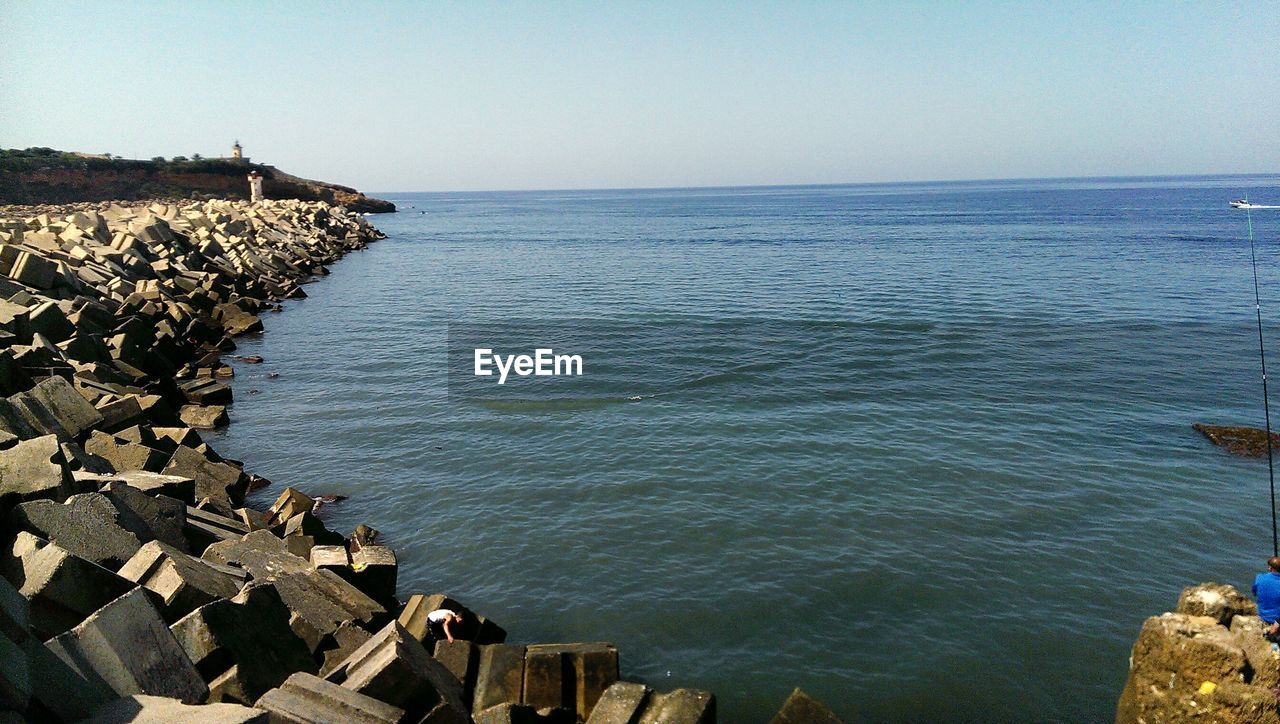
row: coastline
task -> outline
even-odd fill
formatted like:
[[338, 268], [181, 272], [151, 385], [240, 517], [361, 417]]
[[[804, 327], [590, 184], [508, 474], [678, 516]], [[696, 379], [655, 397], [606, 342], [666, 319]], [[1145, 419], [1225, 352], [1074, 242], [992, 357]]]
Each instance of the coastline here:
[[[443, 594], [418, 593], [398, 601], [395, 552], [376, 543], [376, 532], [363, 525], [349, 536], [329, 530], [314, 512], [315, 500], [289, 487], [266, 512], [245, 507], [245, 494], [267, 482], [213, 451], [195, 430], [223, 425], [232, 390], [218, 381], [235, 373], [221, 358], [235, 350], [234, 336], [262, 331], [258, 313], [305, 294], [300, 285], [346, 254], [384, 237], [368, 221], [344, 208], [306, 201], [197, 201], [130, 207], [107, 202], [27, 209], [0, 206], [0, 322], [8, 347], [0, 356], [7, 405], [0, 417], [0, 506], [7, 517], [3, 570], [7, 644], [25, 653], [5, 669], [6, 705], [22, 715], [72, 721], [97, 712], [107, 720], [130, 708], [177, 714], [179, 703], [254, 706], [297, 721], [359, 711], [371, 721], [715, 721], [715, 697], [690, 688], [661, 692], [621, 680], [617, 649], [608, 643], [507, 645], [505, 630]], [[436, 607], [458, 610], [466, 623], [458, 641], [433, 644], [423, 619]], [[810, 721], [825, 708], [797, 690], [780, 711], [778, 721]], [[130, 642], [141, 632], [164, 643], [144, 652]], [[247, 722], [262, 713], [220, 709]], [[157, 658], [170, 673], [156, 674]]]

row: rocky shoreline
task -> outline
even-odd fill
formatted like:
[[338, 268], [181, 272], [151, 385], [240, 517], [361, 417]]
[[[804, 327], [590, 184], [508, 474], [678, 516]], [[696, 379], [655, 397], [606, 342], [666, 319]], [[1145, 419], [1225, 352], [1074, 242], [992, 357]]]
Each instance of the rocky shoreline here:
[[[0, 718], [38, 721], [381, 722], [713, 723], [717, 706], [712, 693], [688, 688], [662, 692], [622, 679], [617, 648], [607, 642], [509, 644], [505, 629], [443, 593], [415, 593], [400, 601], [395, 553], [365, 524], [348, 535], [330, 530], [316, 514], [316, 500], [288, 487], [265, 512], [245, 506], [249, 490], [269, 483], [213, 451], [197, 431], [225, 424], [232, 391], [222, 380], [235, 374], [222, 358], [235, 349], [234, 336], [262, 331], [258, 313], [305, 294], [300, 285], [328, 271], [326, 266], [383, 236], [357, 213], [322, 201], [218, 201], [0, 207], [0, 517]], [[796, 689], [773, 722], [837, 722], [831, 711]], [[435, 641], [426, 614], [443, 607], [463, 615], [454, 641]]]

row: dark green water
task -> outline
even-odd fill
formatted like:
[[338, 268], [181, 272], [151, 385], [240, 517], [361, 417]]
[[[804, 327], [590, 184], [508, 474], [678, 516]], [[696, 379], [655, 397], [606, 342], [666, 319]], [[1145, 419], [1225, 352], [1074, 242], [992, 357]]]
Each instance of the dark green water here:
[[[1280, 195], [1272, 178], [1189, 178], [717, 190], [391, 195], [403, 213], [373, 219], [391, 237], [345, 260], [240, 349], [268, 362], [239, 368], [232, 427], [213, 444], [279, 483], [352, 496], [329, 511], [329, 523], [345, 531], [364, 521], [382, 530], [401, 557], [401, 592], [447, 591], [507, 626], [515, 641], [610, 640], [621, 646], [624, 676], [664, 688], [695, 685], [718, 693], [723, 721], [767, 721], [793, 686], [802, 686], [852, 721], [1109, 720], [1142, 619], [1170, 608], [1182, 586], [1210, 578], [1246, 586], [1270, 548], [1265, 464], [1223, 455], [1190, 430], [1193, 421], [1262, 423], [1245, 218], [1225, 205], [1231, 197]], [[584, 377], [563, 386], [482, 387], [445, 352], [480, 329], [504, 339], [570, 346], [587, 361]], [[1257, 214], [1264, 298], [1276, 292], [1279, 223]]]

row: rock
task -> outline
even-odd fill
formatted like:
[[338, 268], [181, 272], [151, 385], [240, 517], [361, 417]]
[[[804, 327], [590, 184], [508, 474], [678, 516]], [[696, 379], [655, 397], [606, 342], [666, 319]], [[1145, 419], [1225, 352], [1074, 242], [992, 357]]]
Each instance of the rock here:
[[171, 724], [175, 722], [189, 722], [203, 724], [268, 724], [271, 720], [266, 711], [233, 704], [219, 703], [196, 706], [185, 704], [176, 699], [143, 695], [135, 695], [116, 700], [97, 709], [90, 720], [94, 724]]
[[188, 703], [202, 702], [209, 692], [194, 667], [142, 590], [135, 589], [100, 609], [75, 628], [47, 642], [46, 646], [67, 664], [87, 678], [98, 678], [118, 696], [141, 694], [173, 697]]
[[0, 578], [0, 706], [20, 713], [28, 711], [34, 687], [30, 665], [25, 649], [31, 637], [28, 631], [30, 627], [29, 602], [6, 580]]
[[[359, 622], [371, 625], [388, 613], [383, 607], [353, 586], [331, 572], [312, 568], [308, 561], [286, 552], [271, 551], [258, 548], [244, 551], [239, 556], [240, 565], [257, 581], [270, 581], [275, 583], [281, 597], [292, 612], [321, 636], [332, 634], [342, 623]], [[266, 531], [259, 531], [249, 536], [271, 535]]]
[[639, 714], [646, 705], [652, 690], [643, 684], [628, 682], [618, 682], [609, 687], [600, 698], [586, 724], [614, 724], [622, 722], [629, 724], [636, 721]]
[[523, 646], [499, 644], [481, 646], [472, 706], [472, 711], [477, 714], [493, 706], [506, 703], [517, 704], [522, 703], [525, 650]]
[[332, 722], [341, 722], [355, 724], [395, 724], [404, 718], [405, 710], [306, 673], [295, 673], [280, 686], [269, 691], [258, 700], [255, 706], [270, 713], [272, 721], [299, 724], [326, 724]]
[[841, 720], [827, 707], [798, 688], [796, 688], [787, 699], [780, 710], [769, 724], [842, 724]]
[[334, 669], [325, 679], [403, 709], [417, 721], [453, 722], [466, 723], [468, 715], [462, 700], [462, 687], [447, 669], [428, 654], [421, 644], [394, 621], [376, 634]]
[[[1121, 724], [1145, 721], [1179, 721], [1194, 717], [1222, 721], [1272, 721], [1277, 715], [1277, 699], [1271, 691], [1261, 686], [1250, 686], [1252, 668], [1239, 641], [1213, 617], [1167, 613], [1146, 620], [1133, 649], [1129, 674], [1117, 708], [1117, 722]], [[1207, 697], [1198, 692], [1204, 682], [1215, 683], [1218, 693]]]
[[134, 588], [134, 584], [110, 571], [22, 530], [18, 533], [0, 565], [6, 578], [31, 602], [31, 628], [41, 641], [59, 635], [77, 625], [95, 611]]
[[211, 685], [234, 668], [234, 685], [219, 686], [219, 699], [237, 698], [241, 704], [255, 701], [267, 691], [278, 686], [293, 672], [315, 673], [317, 667], [306, 644], [295, 634], [289, 624], [290, 613], [273, 584], [254, 583], [247, 586], [233, 598], [206, 604], [174, 623], [171, 628], [180, 645]]
[[[1267, 453], [1267, 434], [1265, 430], [1243, 426], [1225, 426], [1196, 423], [1191, 426], [1201, 433], [1215, 445], [1222, 447], [1232, 454], [1249, 457], [1261, 457]], [[1272, 432], [1271, 437], [1271, 448], [1280, 448], [1280, 433]]]
[[174, 622], [202, 606], [223, 598], [234, 598], [245, 580], [245, 574], [235, 569], [195, 558], [174, 547], [158, 541], [152, 541], [143, 546], [119, 571], [119, 575], [140, 585], [155, 594], [167, 621]]
[[1280, 687], [1280, 657], [1273, 655], [1269, 641], [1264, 638], [1264, 625], [1259, 617], [1245, 615], [1238, 615], [1231, 618], [1230, 631], [1234, 640], [1244, 653], [1252, 671], [1251, 685], [1273, 690]]
[[198, 429], [217, 429], [230, 423], [225, 407], [220, 405], [210, 405], [206, 406], [196, 405], [184, 405], [179, 412], [179, 417], [185, 424]]
[[6, 450], [0, 450], [0, 510], [24, 501], [43, 499], [61, 501], [71, 494], [74, 484], [74, 480], [56, 436], [48, 435], [34, 439], [23, 441]]
[[137, 471], [122, 471], [113, 475], [111, 479], [121, 481], [130, 487], [152, 496], [163, 496], [179, 500], [189, 506], [195, 504], [195, 483], [193, 479], [188, 477], [162, 474], [139, 470]]
[[1179, 597], [1176, 612], [1193, 616], [1210, 616], [1225, 626], [1229, 626], [1233, 617], [1237, 615], [1257, 615], [1257, 605], [1231, 585], [1208, 582], [1184, 589]]
[[128, 441], [99, 431], [94, 431], [85, 443], [84, 448], [88, 453], [106, 459], [117, 472], [148, 471], [154, 472], [164, 465], [167, 456], [161, 451], [150, 446]]
[[17, 506], [10, 515], [10, 523], [16, 528], [28, 531], [84, 559], [111, 569], [117, 569], [137, 552], [142, 543], [136, 535], [118, 524], [119, 513], [108, 498], [98, 493], [87, 493], [69, 497], [63, 504], [47, 500], [28, 501]]
[[203, 554], [214, 544], [224, 542], [235, 543], [250, 532], [247, 526], [240, 521], [205, 510], [187, 506], [187, 521], [184, 530], [190, 551]]
[[690, 689], [677, 689], [667, 693], [655, 693], [650, 696], [646, 706], [636, 724], [713, 724], [716, 719], [716, 704], [714, 695], [706, 691]]
[[141, 542], [157, 540], [184, 552], [189, 549], [184, 531], [186, 524], [186, 505], [180, 500], [161, 495], [152, 496], [119, 480], [110, 480], [100, 490], [118, 511], [117, 524], [136, 535]]

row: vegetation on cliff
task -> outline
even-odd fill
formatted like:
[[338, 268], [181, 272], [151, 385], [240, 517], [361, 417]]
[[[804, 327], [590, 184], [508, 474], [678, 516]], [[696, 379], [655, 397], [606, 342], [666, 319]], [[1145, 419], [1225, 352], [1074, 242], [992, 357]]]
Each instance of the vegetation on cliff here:
[[396, 211], [393, 203], [369, 197], [350, 187], [300, 178], [283, 172], [272, 166], [228, 158], [176, 157], [168, 160], [158, 157], [148, 160], [119, 158], [108, 154], [94, 155], [68, 152], [47, 148], [0, 149], [0, 204], [36, 204], [193, 197], [247, 199], [249, 192], [246, 176], [251, 171], [262, 173], [264, 194], [269, 199], [294, 199], [343, 205], [354, 211], [376, 213]]

